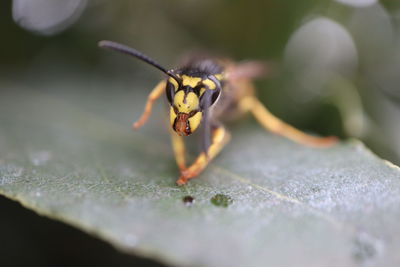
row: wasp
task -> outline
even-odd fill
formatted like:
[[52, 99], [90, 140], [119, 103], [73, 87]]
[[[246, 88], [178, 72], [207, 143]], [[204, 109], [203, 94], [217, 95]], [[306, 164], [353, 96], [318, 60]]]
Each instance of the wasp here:
[[[265, 67], [259, 62], [252, 62], [236, 63], [223, 59], [194, 56], [190, 57], [178, 68], [168, 70], [146, 55], [128, 46], [118, 43], [104, 40], [99, 42], [100, 47], [117, 51], [134, 57], [156, 68], [165, 74], [166, 78], [158, 83], [148, 96], [142, 115], [133, 125], [134, 130], [140, 128], [149, 118], [153, 104], [160, 97], [165, 94], [169, 104], [169, 121], [171, 128], [172, 145], [177, 165], [180, 171], [180, 175], [176, 182], [179, 185], [185, 185], [189, 179], [196, 178], [220, 152], [230, 139], [230, 134], [222, 124], [227, 118], [237, 117], [249, 111], [264, 128], [274, 133], [285, 137], [300, 144], [317, 147], [329, 147], [337, 142], [337, 138], [333, 136], [325, 137], [312, 136], [297, 129], [274, 116], [261, 102], [256, 96], [252, 80], [263, 76]], [[186, 166], [185, 146], [183, 138], [190, 135], [201, 127], [202, 150], [192, 164]]]

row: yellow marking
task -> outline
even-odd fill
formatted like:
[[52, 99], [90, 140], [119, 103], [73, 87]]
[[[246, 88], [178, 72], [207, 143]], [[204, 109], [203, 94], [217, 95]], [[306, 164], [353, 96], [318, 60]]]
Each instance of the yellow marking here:
[[189, 86], [193, 88], [197, 86], [196, 85], [201, 81], [201, 78], [199, 77], [191, 77], [186, 75], [182, 75], [182, 85], [185, 86]]
[[206, 89], [205, 88], [201, 88], [200, 91], [200, 96], [202, 96]]
[[175, 114], [174, 109], [172, 106], [170, 109], [170, 124], [173, 126], [175, 119], [177, 116], [177, 114]]
[[189, 121], [191, 132], [193, 132], [197, 129], [200, 124], [202, 117], [202, 112], [197, 112], [196, 114], [188, 119]]
[[189, 92], [186, 96], [186, 103], [184, 103], [185, 95], [185, 93], [182, 89], [175, 94], [174, 100], [174, 104], [177, 108], [179, 112], [185, 113], [189, 113], [194, 110], [198, 109], [199, 104], [199, 100], [198, 96], [194, 93], [193, 92]]
[[179, 86], [176, 80], [172, 78], [169, 78], [168, 81], [169, 82], [172, 84], [173, 84], [175, 91], [177, 91], [179, 87]]
[[223, 79], [223, 74], [215, 74], [214, 77], [220, 81]]
[[208, 88], [212, 90], [216, 88], [216, 84], [211, 80], [209, 79], [205, 79], [204, 81], [203, 79], [203, 84], [205, 84]]

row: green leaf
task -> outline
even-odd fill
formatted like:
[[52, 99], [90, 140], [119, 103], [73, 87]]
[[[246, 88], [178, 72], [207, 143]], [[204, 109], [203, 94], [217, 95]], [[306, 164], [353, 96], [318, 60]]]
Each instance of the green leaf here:
[[[61, 85], [57, 81], [23, 86], [12, 83], [2, 85], [3, 89], [0, 94], [0, 193], [43, 215], [62, 221], [97, 236], [123, 251], [179, 266], [397, 266], [400, 261], [400, 171], [397, 167], [376, 157], [358, 141], [353, 141], [328, 149], [317, 149], [301, 146], [267, 132], [249, 119], [232, 126], [232, 141], [202, 175], [184, 187], [177, 187], [175, 183], [178, 173], [170, 146], [165, 117], [161, 108], [155, 110], [148, 124], [135, 133], [129, 126], [140, 114], [145, 102], [145, 86], [139, 86], [129, 91], [119, 89], [127, 86], [104, 81], [88, 84], [78, 80], [71, 80], [68, 84]], [[196, 142], [196, 137], [190, 137], [187, 141]]]

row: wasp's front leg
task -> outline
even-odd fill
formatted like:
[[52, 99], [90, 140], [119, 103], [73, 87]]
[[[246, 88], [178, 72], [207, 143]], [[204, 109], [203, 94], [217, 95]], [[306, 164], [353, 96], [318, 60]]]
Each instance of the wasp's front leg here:
[[178, 167], [180, 171], [182, 171], [186, 169], [185, 150], [185, 146], [184, 142], [183, 137], [178, 135], [173, 131], [172, 130], [170, 131], [173, 150], [175, 155], [175, 159]]
[[240, 108], [244, 111], [250, 111], [260, 124], [265, 128], [276, 134], [283, 136], [291, 140], [301, 144], [310, 146], [319, 147], [327, 147], [331, 146], [337, 142], [337, 137], [333, 136], [325, 137], [320, 137], [309, 135], [301, 131], [282, 121], [271, 113], [255, 96], [249, 96], [242, 99], [239, 103]]
[[181, 170], [181, 174], [177, 182], [178, 185], [182, 185], [186, 184], [187, 180], [197, 177], [205, 168], [212, 159], [216, 157], [216, 156], [229, 141], [230, 139], [230, 134], [226, 131], [224, 127], [220, 126], [212, 130], [211, 144], [208, 149], [207, 153], [201, 152], [192, 165], [185, 169]]
[[156, 87], [152, 90], [148, 97], [145, 107], [144, 111], [141, 116], [137, 121], [133, 123], [132, 128], [136, 129], [142, 126], [147, 120], [151, 113], [153, 102], [159, 98], [165, 91], [166, 85], [166, 81], [164, 80], [160, 82], [159, 82]]

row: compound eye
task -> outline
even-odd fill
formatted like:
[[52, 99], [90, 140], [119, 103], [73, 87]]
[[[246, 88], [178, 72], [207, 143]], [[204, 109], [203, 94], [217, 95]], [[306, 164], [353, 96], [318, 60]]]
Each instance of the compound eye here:
[[212, 92], [211, 99], [211, 105], [212, 105], [216, 102], [220, 95], [220, 91], [219, 90], [215, 90]]
[[175, 89], [174, 85], [170, 82], [168, 80], [166, 87], [166, 94], [168, 101], [172, 106], [173, 102], [173, 101], [175, 93]]
[[200, 102], [200, 106], [203, 110], [213, 105], [218, 99], [220, 95], [220, 90], [211, 90], [207, 89], [201, 97]]

